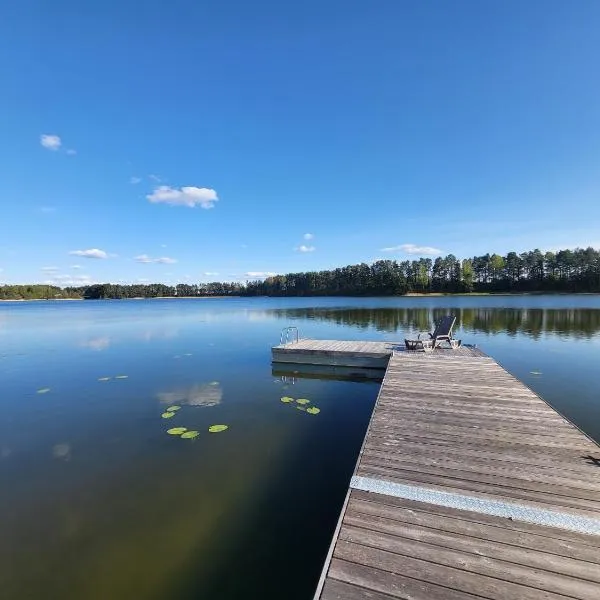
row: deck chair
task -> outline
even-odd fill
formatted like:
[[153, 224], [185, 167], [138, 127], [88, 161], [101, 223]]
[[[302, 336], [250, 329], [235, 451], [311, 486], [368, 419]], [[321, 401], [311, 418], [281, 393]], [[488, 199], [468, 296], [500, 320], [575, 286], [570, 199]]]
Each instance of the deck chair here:
[[[452, 332], [454, 325], [456, 321], [456, 317], [452, 315], [447, 315], [438, 320], [435, 326], [433, 333], [426, 333], [429, 337], [427, 340], [431, 342], [432, 350], [438, 347], [445, 341], [453, 348], [460, 347], [461, 341], [454, 338]], [[418, 335], [418, 340], [422, 340], [421, 334]]]

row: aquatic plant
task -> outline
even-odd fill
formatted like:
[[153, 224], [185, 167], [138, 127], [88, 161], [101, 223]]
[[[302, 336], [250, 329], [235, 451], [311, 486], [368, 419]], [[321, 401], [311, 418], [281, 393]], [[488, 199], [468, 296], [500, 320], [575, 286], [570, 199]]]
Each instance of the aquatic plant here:
[[186, 427], [175, 427], [173, 428], [169, 429], [168, 428], [167, 433], [171, 435], [179, 435], [183, 434], [188, 431]]
[[228, 425], [217, 424], [219, 425], [213, 425], [208, 428], [208, 431], [212, 433], [216, 433], [224, 431], [228, 429]]

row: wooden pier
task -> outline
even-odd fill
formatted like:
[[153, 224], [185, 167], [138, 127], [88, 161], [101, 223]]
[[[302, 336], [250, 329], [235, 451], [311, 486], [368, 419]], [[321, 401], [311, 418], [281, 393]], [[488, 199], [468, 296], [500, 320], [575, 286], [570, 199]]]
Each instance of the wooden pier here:
[[[478, 348], [440, 349], [430, 353], [398, 351], [389, 343], [388, 347], [364, 346], [367, 354], [388, 353], [385, 375], [314, 599], [333, 600], [383, 599], [440, 600], [490, 599], [505, 600], [598, 600], [600, 596], [600, 447]], [[332, 342], [301, 340], [301, 348], [289, 343], [289, 356], [302, 357], [310, 364], [325, 364], [328, 358], [343, 362], [361, 350], [341, 343], [338, 356]], [[273, 348], [274, 362], [287, 352], [284, 346]], [[366, 356], [367, 361], [382, 357]]]

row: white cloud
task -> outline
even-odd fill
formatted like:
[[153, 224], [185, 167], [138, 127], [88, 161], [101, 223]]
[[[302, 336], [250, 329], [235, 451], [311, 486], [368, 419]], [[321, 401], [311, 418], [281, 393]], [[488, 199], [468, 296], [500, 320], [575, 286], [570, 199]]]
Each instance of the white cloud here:
[[71, 269], [75, 269], [75, 270], [83, 268], [79, 265], [75, 264], [73, 265], [71, 265]]
[[298, 247], [294, 249], [298, 251], [300, 252], [305, 253], [316, 251], [315, 250], [317, 249], [313, 246], [301, 245]]
[[137, 278], [137, 282], [140, 283], [148, 283], [150, 280], [146, 278]]
[[206, 276], [216, 276], [220, 274], [217, 272], [204, 272], [203, 274]]
[[46, 266], [41, 268], [42, 271], [47, 272], [49, 273], [58, 271], [59, 270], [58, 267], [54, 266]]
[[381, 251], [386, 252], [399, 252], [412, 255], [438, 255], [442, 254], [442, 250], [433, 247], [425, 246], [420, 246], [413, 244], [403, 244], [396, 246], [392, 247], [382, 248]]
[[77, 151], [74, 149], [67, 149], [66, 152], [66, 154], [72, 156], [77, 154]]
[[303, 236], [304, 239], [307, 240], [311, 240], [315, 238], [314, 234], [310, 233], [305, 233]]
[[207, 209], [213, 208], [214, 204], [218, 199], [216, 191], [208, 188], [201, 188], [193, 186], [185, 186], [179, 189], [168, 186], [159, 186], [150, 194], [145, 197], [152, 203], [163, 203], [178, 206], [186, 206], [192, 208], [198, 205], [202, 208]]
[[165, 244], [161, 244], [161, 246], [162, 248], [166, 248], [168, 246]]
[[57, 135], [49, 134], [42, 134], [40, 137], [40, 144], [45, 148], [50, 150], [55, 151], [59, 150], [62, 144], [61, 138]]
[[108, 254], [104, 251], [99, 249], [89, 249], [85, 250], [75, 250], [68, 253], [71, 255], [78, 256], [86, 258], [95, 259], [104, 259], [108, 258]]
[[153, 174], [151, 174], [147, 177], [151, 180], [157, 183], [161, 183], [163, 180], [159, 177]]
[[139, 183], [143, 180], [139, 177], [133, 176], [129, 179], [130, 184], [134, 184], [134, 185]]
[[267, 272], [251, 271], [245, 273], [245, 278], [254, 278], [258, 279], [263, 278], [275, 276], [277, 274], [274, 272]]
[[136, 262], [148, 264], [152, 263], [165, 264], [172, 264], [177, 263], [177, 260], [172, 258], [166, 257], [159, 257], [153, 258], [145, 254], [137, 256], [134, 259]]

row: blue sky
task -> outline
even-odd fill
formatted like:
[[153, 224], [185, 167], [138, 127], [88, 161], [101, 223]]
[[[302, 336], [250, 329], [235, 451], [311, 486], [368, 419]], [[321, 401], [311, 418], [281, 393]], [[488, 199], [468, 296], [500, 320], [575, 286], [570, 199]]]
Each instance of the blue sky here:
[[82, 2], [71, 0], [6, 0], [0, 7], [0, 114], [2, 189], [0, 204], [0, 282], [199, 281], [244, 279], [260, 273], [323, 269], [385, 257], [402, 259], [442, 252], [464, 257], [485, 252], [600, 245], [600, 34], [600, 2], [540, 0], [366, 1], [169, 0]]

